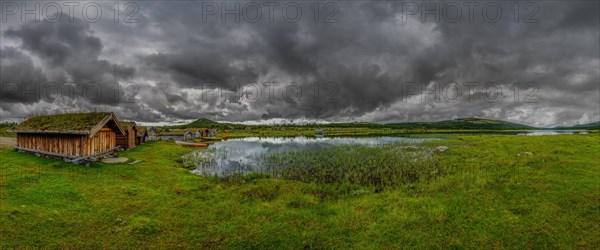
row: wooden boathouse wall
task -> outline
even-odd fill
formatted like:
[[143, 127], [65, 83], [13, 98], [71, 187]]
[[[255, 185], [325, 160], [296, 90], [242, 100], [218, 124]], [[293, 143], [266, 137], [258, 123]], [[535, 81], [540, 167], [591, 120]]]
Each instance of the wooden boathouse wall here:
[[92, 137], [84, 140], [87, 152], [86, 156], [99, 154], [110, 150], [116, 148], [116, 133], [111, 129], [104, 126], [101, 130]]
[[85, 148], [87, 136], [83, 135], [72, 135], [50, 134], [34, 134], [24, 133], [17, 136], [17, 147], [25, 149], [30, 149], [38, 151], [43, 151], [63, 155], [85, 156], [87, 152]]
[[135, 126], [129, 126], [127, 129], [127, 135], [128, 145], [128, 149], [131, 148], [135, 147], [136, 145], [137, 127]]

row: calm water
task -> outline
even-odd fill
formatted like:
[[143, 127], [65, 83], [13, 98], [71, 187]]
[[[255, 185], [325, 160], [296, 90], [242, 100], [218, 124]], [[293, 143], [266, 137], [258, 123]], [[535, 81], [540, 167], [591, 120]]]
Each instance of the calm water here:
[[587, 134], [587, 131], [577, 130], [534, 130], [532, 131], [528, 131], [523, 133], [519, 133], [518, 135], [535, 136], [555, 135], [568, 134]]
[[210, 145], [208, 149], [195, 151], [184, 156], [184, 160], [195, 165], [197, 168], [191, 172], [209, 176], [216, 175], [221, 176], [236, 173], [243, 173], [254, 172], [260, 164], [261, 156], [268, 153], [272, 153], [319, 149], [343, 145], [373, 145], [397, 142], [401, 142], [409, 144], [417, 144], [427, 140], [433, 140], [433, 139], [397, 137], [382, 136], [382, 137], [337, 138], [319, 138], [297, 137], [285, 138], [279, 137], [263, 138], [253, 137], [247, 138], [231, 139]]

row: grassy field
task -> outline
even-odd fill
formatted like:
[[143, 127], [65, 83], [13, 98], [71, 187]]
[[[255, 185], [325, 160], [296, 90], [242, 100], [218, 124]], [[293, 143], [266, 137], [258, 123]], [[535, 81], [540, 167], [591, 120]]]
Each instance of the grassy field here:
[[600, 146], [600, 137], [595, 133], [589, 135], [529, 136], [483, 135], [448, 136], [430, 146], [445, 145], [451, 148], [434, 156], [440, 174], [383, 189], [369, 185], [349, 184], [343, 185], [270, 178], [263, 175], [252, 175], [241, 178], [217, 179], [193, 175], [183, 168], [180, 156], [190, 150], [167, 142], [149, 143], [119, 154], [134, 160], [143, 160], [135, 165], [124, 164], [110, 165], [95, 163], [88, 166], [70, 164], [60, 161], [16, 152], [1, 147], [0, 204], [0, 248], [27, 247], [70, 248], [165, 248], [169, 247], [192, 248], [411, 248], [574, 248], [593, 249], [600, 245]]
[[15, 133], [7, 132], [10, 130], [14, 128], [12, 127], [16, 124], [10, 123], [0, 123], [0, 137], [16, 137], [16, 135]]

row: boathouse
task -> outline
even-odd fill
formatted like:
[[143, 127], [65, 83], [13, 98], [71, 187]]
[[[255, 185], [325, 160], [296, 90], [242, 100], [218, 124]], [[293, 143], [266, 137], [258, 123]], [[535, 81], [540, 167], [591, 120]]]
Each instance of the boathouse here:
[[101, 112], [93, 112], [91, 113], [77, 113], [37, 116], [29, 119], [15, 126], [14, 132], [17, 134], [17, 150], [46, 155], [68, 158], [75, 158], [96, 157], [109, 154], [117, 150], [117, 136], [123, 136], [126, 134], [119, 124], [118, 120], [113, 113]]
[[147, 129], [145, 141], [155, 141], [160, 139], [160, 134], [158, 130], [154, 127], [150, 127]]
[[204, 137], [208, 136], [209, 129], [207, 128], [202, 128], [198, 129], [195, 133], [195, 136], [198, 138]]

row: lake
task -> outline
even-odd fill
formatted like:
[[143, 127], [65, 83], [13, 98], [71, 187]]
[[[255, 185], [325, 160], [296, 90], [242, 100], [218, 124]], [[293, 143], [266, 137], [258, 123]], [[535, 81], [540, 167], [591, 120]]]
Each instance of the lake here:
[[572, 134], [587, 134], [587, 131], [581, 130], [532, 130], [534, 131], [529, 131], [522, 133], [517, 134], [519, 135], [532, 136], [540, 136], [553, 135]]

